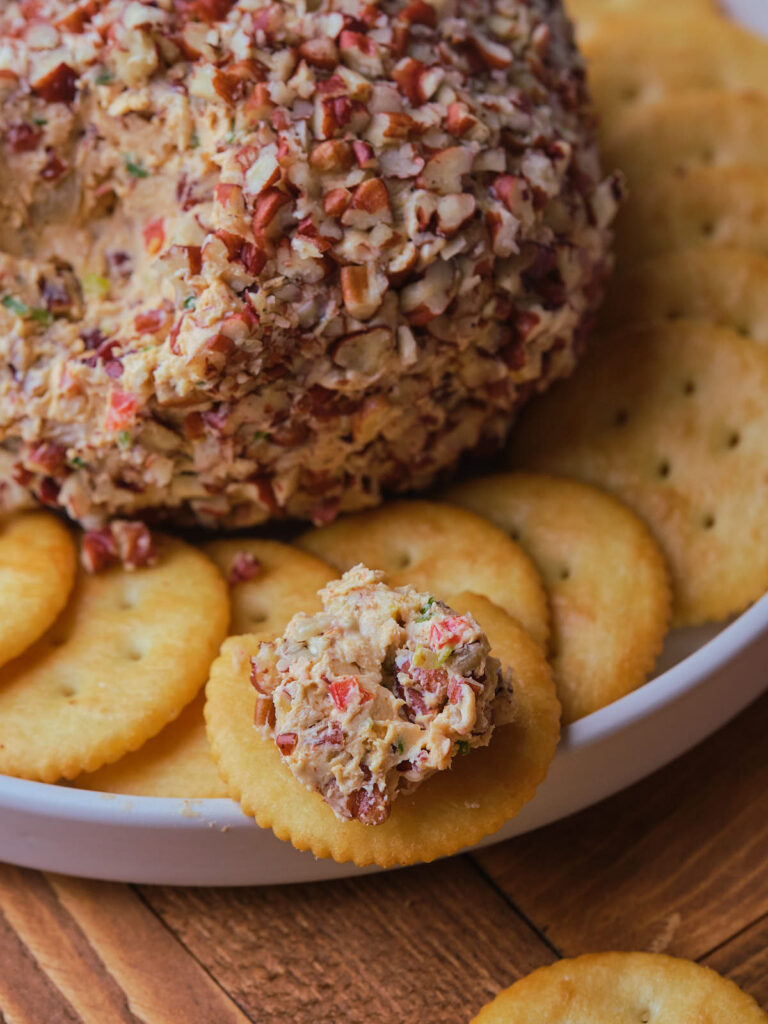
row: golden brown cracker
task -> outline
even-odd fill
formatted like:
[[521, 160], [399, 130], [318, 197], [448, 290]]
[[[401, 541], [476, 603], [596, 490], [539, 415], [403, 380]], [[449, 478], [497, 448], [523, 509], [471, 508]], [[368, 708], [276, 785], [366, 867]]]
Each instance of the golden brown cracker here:
[[79, 776], [73, 784], [80, 788], [107, 793], [190, 799], [224, 798], [228, 796], [227, 788], [220, 778], [211, 754], [204, 726], [203, 711], [205, 698], [202, 692], [184, 708], [179, 717], [135, 751], [126, 755], [115, 763], [106, 765], [94, 772]]
[[450, 600], [459, 612], [471, 612], [490, 639], [493, 654], [514, 671], [515, 721], [496, 730], [489, 746], [455, 758], [452, 768], [428, 779], [410, 796], [397, 798], [388, 821], [373, 827], [354, 821], [341, 822], [318, 794], [304, 787], [284, 764], [274, 743], [262, 737], [253, 726], [255, 694], [250, 683], [250, 659], [259, 641], [249, 636], [229, 638], [213, 667], [207, 688], [206, 715], [207, 729], [219, 770], [233, 796], [256, 821], [299, 849], [342, 862], [390, 867], [447, 856], [495, 831], [530, 799], [546, 774], [558, 741], [560, 708], [543, 651], [511, 617], [484, 598], [466, 593]]
[[768, 169], [741, 167], [694, 167], [686, 173], [655, 177], [636, 190], [619, 215], [616, 227], [617, 264], [620, 271], [638, 260], [694, 245], [723, 245], [738, 246], [768, 256]]
[[56, 517], [46, 512], [28, 512], [12, 516], [0, 522], [0, 666], [18, 656], [41, 636], [55, 620], [65, 605], [74, 582], [77, 561], [75, 544], [69, 531]]
[[116, 567], [93, 576], [80, 573], [67, 608], [45, 635], [16, 660], [0, 669], [0, 773], [49, 782], [94, 770], [137, 748], [177, 716], [202, 686], [228, 625], [229, 609], [225, 583], [216, 567], [204, 554], [178, 540], [158, 538], [159, 561], [155, 566], [130, 572]]
[[609, 952], [585, 955], [540, 968], [503, 991], [474, 1018], [472, 1024], [619, 1024], [766, 1024], [768, 1017], [751, 997], [711, 969], [690, 961], [659, 954], [640, 952]]
[[768, 120], [768, 94], [704, 90], [665, 97], [661, 102], [641, 106], [625, 111], [617, 122], [604, 126], [601, 148], [605, 167], [619, 167], [628, 178], [630, 197], [650, 180], [668, 173], [703, 166], [746, 166], [768, 168], [768, 142], [764, 128]]
[[731, 331], [701, 322], [681, 320], [674, 323], [642, 326], [598, 337], [570, 380], [554, 386], [543, 398], [532, 403], [511, 437], [510, 465], [573, 476], [612, 491], [646, 520], [665, 554], [672, 573], [674, 599], [673, 624], [684, 625], [722, 619], [745, 608], [768, 588], [768, 348]]
[[621, 120], [628, 109], [644, 104], [655, 103], [676, 93], [694, 90], [768, 91], [768, 42], [737, 24], [715, 15], [688, 15], [671, 8], [669, 12], [608, 18], [585, 44], [591, 90], [600, 116], [608, 131]]
[[669, 321], [681, 318], [702, 319], [719, 326], [729, 327], [761, 343], [768, 343], [768, 257], [735, 247], [717, 246], [695, 246], [663, 254], [638, 263], [615, 275], [611, 282], [601, 316], [601, 323], [606, 330], [644, 322]]
[[[244, 554], [253, 572], [252, 578], [230, 583], [231, 616], [230, 633], [250, 632], [261, 638], [268, 638], [280, 633], [298, 611], [314, 612], [322, 607], [316, 592], [336, 575], [332, 568], [312, 556], [276, 541], [247, 538], [215, 541], [204, 544], [203, 549], [218, 566], [225, 579], [230, 580], [247, 573], [238, 569]], [[202, 693], [178, 718], [140, 748], [113, 764], [78, 779], [76, 785], [88, 789], [137, 795], [184, 798], [227, 797], [227, 791], [212, 760], [203, 718], [204, 697]]]
[[305, 533], [297, 541], [298, 545], [328, 562], [341, 572], [360, 562], [387, 572], [393, 587], [408, 584], [439, 596], [467, 589], [485, 595], [516, 618], [539, 643], [546, 644], [548, 632], [548, 611], [546, 597], [540, 578], [529, 558], [504, 532], [472, 513], [442, 504], [424, 501], [398, 501], [389, 503], [377, 509], [343, 517], [331, 524]]
[[[566, 0], [566, 11], [575, 22], [579, 40], [583, 42], [599, 30], [606, 20], [625, 15], [635, 16], [639, 15], [646, 16], [658, 11], [658, 0]], [[714, 0], [675, 0], [675, 10], [686, 15], [705, 14], [716, 12], [717, 8]]]
[[322, 603], [316, 593], [338, 574], [328, 563], [286, 544], [275, 541], [250, 538], [238, 538], [229, 540], [215, 540], [204, 545], [203, 549], [219, 567], [226, 579], [231, 580], [234, 566], [235, 574], [238, 557], [244, 554], [254, 560], [258, 567], [252, 579], [232, 583], [230, 587], [231, 611], [230, 635], [254, 633], [265, 636], [273, 636], [281, 633], [290, 619], [299, 611], [313, 612], [322, 608]]
[[550, 656], [564, 723], [572, 722], [628, 694], [644, 682], [660, 652], [670, 617], [670, 590], [667, 568], [658, 546], [640, 519], [613, 497], [579, 481], [536, 474], [510, 473], [484, 477], [454, 485], [445, 494], [446, 500], [483, 515], [510, 534], [533, 559], [545, 583], [552, 611]]

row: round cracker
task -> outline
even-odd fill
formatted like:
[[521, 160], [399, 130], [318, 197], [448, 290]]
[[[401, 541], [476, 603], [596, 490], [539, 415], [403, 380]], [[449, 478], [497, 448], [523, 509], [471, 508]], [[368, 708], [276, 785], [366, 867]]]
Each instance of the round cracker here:
[[608, 125], [603, 133], [602, 148], [605, 166], [622, 168], [629, 181], [631, 195], [653, 177], [698, 166], [726, 166], [743, 165], [768, 168], [768, 142], [764, 131], [768, 118], [768, 95], [761, 93], [737, 93], [706, 90], [666, 97], [662, 102], [638, 107], [624, 112], [619, 122]]
[[768, 1017], [751, 997], [711, 969], [690, 961], [665, 955], [640, 952], [611, 952], [585, 955], [540, 968], [502, 992], [475, 1017], [472, 1024], [564, 1024], [568, 1021], [596, 1024], [752, 1024], [766, 1024]]
[[79, 574], [68, 607], [43, 637], [15, 661], [0, 669], [0, 773], [49, 782], [94, 770], [135, 749], [176, 717], [201, 687], [226, 631], [229, 614], [226, 586], [217, 568], [205, 555], [181, 541], [158, 538], [158, 564], [131, 572], [115, 567], [97, 575]]
[[700, 322], [680, 320], [673, 324], [639, 326], [597, 338], [572, 377], [529, 407], [512, 436], [510, 462], [515, 466], [577, 477], [613, 492], [645, 519], [661, 546], [672, 572], [674, 598], [673, 625], [687, 625], [722, 619], [743, 609], [768, 589], [768, 349], [729, 330]]
[[[577, 33], [581, 43], [600, 29], [606, 18], [614, 18], [620, 15], [651, 15], [658, 10], [658, 0], [567, 0], [566, 6], [568, 13], [576, 22]], [[714, 0], [675, 0], [675, 10], [688, 15], [704, 14], [718, 12]]]
[[692, 90], [753, 90], [768, 92], [768, 42], [733, 22], [714, 15], [689, 16], [675, 12], [608, 18], [585, 45], [592, 94], [601, 117], [610, 132], [613, 124], [619, 124], [628, 108], [642, 104], [655, 103], [674, 93]]
[[[314, 557], [282, 543], [268, 540], [242, 538], [235, 540], [217, 540], [204, 545], [203, 549], [219, 568], [225, 579], [229, 579], [233, 562], [245, 552], [258, 562], [258, 570], [252, 579], [230, 586], [231, 611], [230, 634], [251, 632], [260, 640], [280, 633], [297, 612], [320, 610], [322, 604], [316, 593], [336, 575], [332, 568]], [[192, 799], [226, 797], [228, 793], [212, 759], [203, 717], [204, 697], [202, 693], [178, 718], [138, 750], [128, 754], [116, 763], [79, 778], [75, 784], [79, 787], [113, 793]]]
[[2, 521], [0, 525], [0, 666], [18, 656], [41, 636], [55, 620], [64, 607], [74, 582], [77, 561], [75, 544], [69, 531], [56, 517], [46, 512], [29, 512], [16, 515]]
[[669, 624], [671, 596], [667, 569], [662, 554], [643, 522], [616, 499], [582, 482], [542, 475], [517, 473], [493, 475], [455, 485], [446, 492], [446, 499], [487, 517], [513, 537], [533, 559], [545, 583], [552, 612], [551, 665], [566, 725], [614, 701], [640, 686], [653, 667]]
[[607, 329], [618, 328], [628, 324], [686, 318], [706, 320], [717, 325], [730, 328], [761, 343], [768, 343], [768, 257], [735, 247], [715, 246], [695, 246], [664, 254], [637, 264], [612, 278], [602, 316], [602, 324]]
[[493, 654], [512, 669], [517, 707], [514, 721], [496, 730], [489, 746], [454, 760], [452, 768], [431, 777], [410, 796], [397, 798], [386, 823], [370, 827], [355, 821], [341, 822], [319, 794], [304, 787], [285, 765], [274, 743], [262, 737], [253, 726], [255, 694], [250, 683], [250, 659], [259, 642], [250, 636], [229, 638], [213, 667], [206, 691], [206, 723], [215, 759], [232, 797], [240, 802], [246, 814], [301, 850], [311, 850], [315, 855], [362, 866], [374, 863], [385, 868], [448, 856], [496, 831], [530, 799], [546, 774], [558, 741], [560, 708], [549, 668], [539, 645], [504, 611], [477, 595], [463, 594], [450, 601], [459, 612], [471, 611], [490, 639]]
[[768, 170], [748, 167], [698, 167], [684, 173], [653, 178], [636, 191], [620, 213], [617, 221], [616, 249], [620, 269], [635, 261], [670, 251], [695, 245], [725, 245], [738, 246], [768, 256]]
[[204, 726], [203, 712], [205, 696], [202, 690], [195, 699], [183, 709], [178, 718], [141, 746], [139, 750], [129, 753], [113, 764], [108, 764], [94, 772], [79, 776], [73, 784], [78, 788], [106, 793], [189, 799], [228, 798], [227, 788], [219, 776], [211, 754]]
[[480, 517], [461, 509], [428, 501], [400, 501], [389, 503], [377, 509], [341, 518], [333, 523], [307, 532], [296, 543], [343, 572], [358, 563], [387, 572], [392, 586], [409, 585], [440, 597], [463, 590], [483, 594], [516, 618], [541, 645], [547, 644], [549, 611], [543, 585], [531, 560], [504, 532]]
[[252, 579], [234, 584], [230, 589], [231, 605], [230, 635], [253, 633], [261, 637], [271, 637], [281, 633], [291, 618], [300, 611], [311, 613], [322, 609], [322, 603], [316, 593], [338, 574], [326, 561], [286, 544], [275, 541], [249, 538], [239, 538], [230, 540], [215, 540], [203, 546], [203, 550], [213, 559], [226, 579], [230, 579], [230, 571], [238, 555], [245, 553], [255, 559], [259, 566], [257, 573]]

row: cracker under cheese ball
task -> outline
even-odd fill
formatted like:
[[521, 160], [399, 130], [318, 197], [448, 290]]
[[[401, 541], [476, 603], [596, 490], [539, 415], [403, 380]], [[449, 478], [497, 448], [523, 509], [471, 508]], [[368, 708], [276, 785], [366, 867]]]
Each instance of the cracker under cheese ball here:
[[0, 220], [0, 505], [10, 509], [36, 498], [94, 529], [115, 517], [169, 518], [231, 528], [285, 515], [325, 522], [341, 512], [377, 503], [383, 491], [421, 488], [468, 450], [502, 441], [522, 400], [573, 369], [609, 264], [610, 223], [619, 197], [618, 181], [600, 173], [583, 65], [558, 0], [339, 0], [152, 0], [9, 0], [0, 13]]

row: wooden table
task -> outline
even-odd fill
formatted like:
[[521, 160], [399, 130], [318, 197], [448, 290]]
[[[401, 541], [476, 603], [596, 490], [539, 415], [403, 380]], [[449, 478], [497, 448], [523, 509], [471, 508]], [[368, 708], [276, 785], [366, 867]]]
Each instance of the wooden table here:
[[86, 882], [0, 865], [0, 1020], [5, 1024], [244, 1024], [248, 1021], [289, 1024], [463, 1024], [503, 986], [559, 956], [612, 948], [666, 951], [699, 960], [730, 976], [768, 1008], [768, 695], [705, 744], [634, 788], [566, 821], [471, 856], [357, 880], [277, 888], [193, 890]]

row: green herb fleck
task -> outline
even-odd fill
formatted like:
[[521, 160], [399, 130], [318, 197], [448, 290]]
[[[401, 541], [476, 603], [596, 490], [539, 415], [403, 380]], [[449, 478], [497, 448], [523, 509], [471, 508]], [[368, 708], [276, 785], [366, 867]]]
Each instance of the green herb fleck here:
[[110, 290], [110, 282], [108, 278], [94, 273], [87, 273], [82, 276], [82, 287], [87, 294], [97, 297], [106, 298]]
[[73, 456], [69, 461], [71, 465], [77, 468], [85, 468], [86, 465], [82, 458], [78, 456]]
[[198, 148], [200, 144], [199, 136], [197, 132], [193, 132], [191, 136], [189, 144], [190, 148]]
[[125, 157], [125, 167], [129, 174], [138, 179], [144, 179], [149, 177], [149, 172], [139, 164], [129, 157]]
[[265, 440], [269, 438], [269, 433], [263, 430], [259, 430], [254, 432], [253, 436], [253, 440], [257, 441], [261, 440]]
[[230, 145], [234, 143], [235, 139], [236, 127], [236, 123], [233, 117], [230, 122], [230, 130], [225, 139], [226, 143]]
[[113, 81], [113, 77], [112, 72], [105, 68], [96, 76], [95, 80], [96, 84], [100, 85], [104, 85], [108, 84]]
[[20, 317], [24, 317], [28, 316], [30, 311], [28, 306], [22, 301], [7, 293], [1, 300], [3, 306], [15, 314]]
[[10, 294], [6, 294], [1, 301], [3, 306], [19, 317], [27, 318], [43, 324], [50, 324], [54, 318], [48, 310], [41, 308], [30, 308], [26, 303]]
[[132, 436], [129, 430], [123, 430], [118, 433], [117, 437], [118, 443], [121, 448], [126, 448], [130, 446], [132, 442]]
[[396, 745], [396, 749], [398, 753], [402, 755], [405, 749], [402, 739], [398, 737]]
[[34, 117], [33, 122], [36, 126], [40, 127], [44, 127], [48, 124], [48, 120], [44, 118]]
[[469, 755], [471, 747], [469, 742], [465, 740], [457, 741], [457, 753], [463, 755]]
[[454, 647], [450, 645], [447, 645], [441, 649], [439, 654], [437, 658], [437, 662], [438, 666], [442, 666], [450, 657], [454, 651]]
[[196, 309], [196, 295], [189, 295], [184, 301], [183, 308], [187, 310]]
[[436, 601], [433, 596], [430, 595], [425, 605], [420, 609], [420, 613], [416, 621], [420, 622], [425, 621], [431, 617], [432, 613], [432, 607]]

